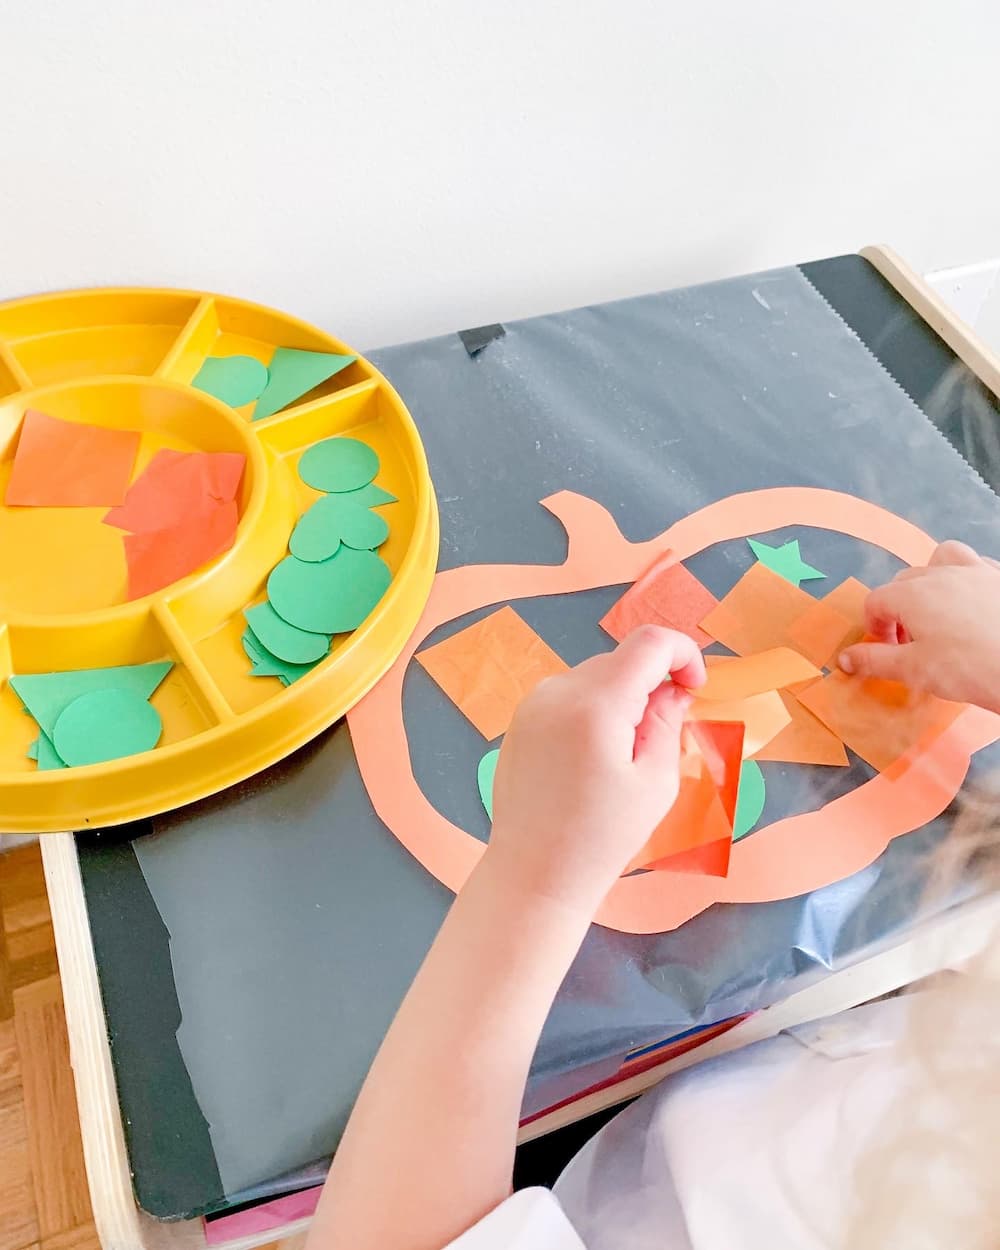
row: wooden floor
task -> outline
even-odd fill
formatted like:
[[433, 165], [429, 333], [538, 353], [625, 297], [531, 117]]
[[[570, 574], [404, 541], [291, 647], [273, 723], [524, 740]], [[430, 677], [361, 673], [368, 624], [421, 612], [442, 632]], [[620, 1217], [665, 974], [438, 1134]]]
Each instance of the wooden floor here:
[[0, 855], [0, 1250], [96, 1250], [98, 1244], [91, 1217], [50, 917], [38, 845], [27, 845]]

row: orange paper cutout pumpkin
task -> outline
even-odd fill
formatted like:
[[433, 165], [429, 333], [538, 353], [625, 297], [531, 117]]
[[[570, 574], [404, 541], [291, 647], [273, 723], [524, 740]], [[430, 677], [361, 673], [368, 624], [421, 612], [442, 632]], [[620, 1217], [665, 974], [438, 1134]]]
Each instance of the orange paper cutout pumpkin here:
[[[647, 542], [631, 543], [621, 534], [610, 514], [595, 501], [567, 491], [542, 501], [568, 531], [568, 555], [561, 565], [471, 565], [439, 573], [420, 622], [397, 661], [375, 688], [347, 716], [362, 776], [377, 814], [414, 857], [445, 886], [457, 893], [481, 857], [486, 845], [451, 822], [430, 804], [413, 776], [402, 712], [402, 681], [414, 652], [435, 628], [483, 606], [530, 597], [588, 590], [635, 580], [668, 548], [681, 561], [714, 544], [792, 525], [832, 530], [880, 546], [909, 565], [927, 563], [935, 541], [912, 524], [869, 502], [838, 492], [812, 488], [776, 488], [731, 496], [689, 515]], [[918, 829], [942, 813], [956, 795], [966, 775], [972, 754], [1000, 738], [1000, 716], [969, 706], [935, 740], [913, 749], [890, 769], [817, 810], [776, 821], [735, 844], [725, 878], [656, 871], [623, 877], [615, 883], [597, 915], [597, 923], [628, 933], [671, 931], [715, 902], [766, 902], [808, 893], [863, 869], [881, 854], [892, 839]]]

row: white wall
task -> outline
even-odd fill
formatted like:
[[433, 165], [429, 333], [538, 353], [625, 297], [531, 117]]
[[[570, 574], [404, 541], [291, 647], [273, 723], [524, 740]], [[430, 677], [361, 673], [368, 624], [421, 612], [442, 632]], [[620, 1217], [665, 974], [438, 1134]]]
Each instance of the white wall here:
[[0, 11], [0, 297], [83, 284], [149, 283], [222, 289], [290, 309], [364, 347], [481, 323], [890, 242], [920, 269], [953, 265], [1000, 253], [1000, 162], [997, 158], [1000, 10], [994, 0], [684, 0], [355, 0], [3, 0]]

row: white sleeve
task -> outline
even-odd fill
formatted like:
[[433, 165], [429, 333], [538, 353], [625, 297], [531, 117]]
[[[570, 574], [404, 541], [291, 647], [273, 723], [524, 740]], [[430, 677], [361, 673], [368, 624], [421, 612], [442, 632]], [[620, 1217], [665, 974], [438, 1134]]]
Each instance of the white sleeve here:
[[517, 1192], [445, 1248], [445, 1250], [587, 1250], [554, 1196], [548, 1189], [532, 1188]]

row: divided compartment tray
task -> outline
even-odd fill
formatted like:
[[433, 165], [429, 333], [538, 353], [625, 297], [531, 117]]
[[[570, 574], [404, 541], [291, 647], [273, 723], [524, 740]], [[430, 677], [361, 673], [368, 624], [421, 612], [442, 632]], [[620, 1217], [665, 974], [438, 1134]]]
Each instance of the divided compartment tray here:
[[[0, 304], [0, 500], [5, 492], [23, 413], [32, 408], [64, 420], [143, 430], [133, 481], [158, 449], [243, 452], [246, 457], [237, 537], [231, 550], [163, 590], [127, 603], [123, 532], [101, 522], [108, 508], [0, 508], [0, 829], [11, 832], [45, 832], [116, 824], [174, 809], [251, 776], [297, 748], [342, 716], [392, 664], [423, 611], [436, 566], [439, 522], [423, 449], [412, 419], [390, 384], [362, 357], [281, 412], [253, 423], [253, 403], [236, 409], [190, 385], [207, 356], [251, 355], [267, 365], [277, 346], [353, 355], [341, 342], [291, 317], [236, 299], [183, 292], [124, 289], [62, 293]], [[293, 524], [319, 495], [299, 480], [296, 465], [304, 450], [326, 437], [344, 434], [360, 438], [380, 456], [376, 482], [398, 499], [380, 509], [391, 532], [380, 552], [394, 576], [381, 603], [355, 632], [335, 637], [329, 657], [286, 690], [275, 677], [253, 677], [241, 643], [244, 609], [262, 598], [268, 573], [285, 555]], [[155, 750], [97, 765], [40, 772], [25, 753], [38, 730], [7, 680], [11, 675], [142, 663], [169, 658], [175, 666], [151, 700], [163, 720], [163, 736]]]

